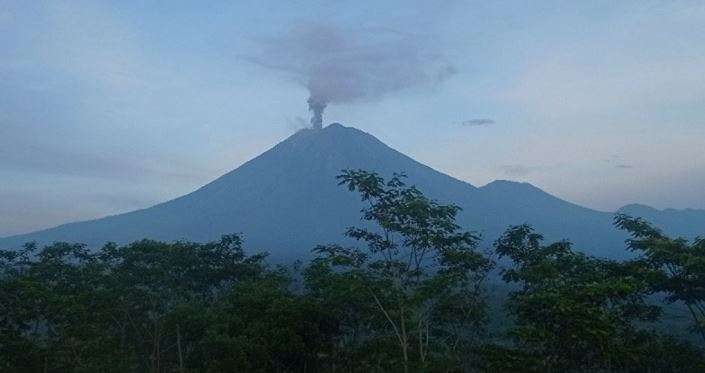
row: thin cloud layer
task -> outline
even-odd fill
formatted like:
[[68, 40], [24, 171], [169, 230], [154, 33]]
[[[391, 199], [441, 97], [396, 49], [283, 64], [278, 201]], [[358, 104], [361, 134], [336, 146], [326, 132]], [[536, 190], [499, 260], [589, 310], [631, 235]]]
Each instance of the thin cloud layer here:
[[478, 119], [473, 119], [467, 120], [460, 122], [461, 127], [462, 126], [469, 127], [475, 127], [491, 125], [497, 123], [493, 120], [488, 118], [476, 118]]

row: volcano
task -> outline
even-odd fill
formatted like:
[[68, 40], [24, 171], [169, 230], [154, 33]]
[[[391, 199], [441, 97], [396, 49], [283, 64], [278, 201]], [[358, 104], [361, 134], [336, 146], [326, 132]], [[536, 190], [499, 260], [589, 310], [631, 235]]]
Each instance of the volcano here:
[[[81, 242], [96, 248], [107, 242], [126, 243], [141, 239], [208, 241], [230, 233], [243, 233], [248, 252], [267, 251], [274, 260], [304, 259], [316, 244], [344, 242], [343, 233], [347, 227], [360, 223], [361, 203], [357, 195], [338, 185], [335, 177], [344, 169], [363, 169], [376, 172], [385, 177], [401, 171], [408, 176], [407, 182], [416, 186], [429, 196], [441, 202], [458, 204], [462, 209], [458, 221], [463, 228], [480, 233], [488, 245], [510, 225], [530, 223], [548, 239], [568, 239], [575, 243], [577, 249], [601, 256], [614, 258], [626, 255], [624, 244], [625, 235], [612, 226], [613, 213], [596, 211], [570, 203], [550, 195], [530, 184], [498, 180], [479, 188], [434, 170], [389, 147], [368, 133], [335, 123], [321, 129], [301, 130], [262, 154], [190, 194], [144, 209], [94, 220], [71, 223], [40, 231], [0, 239], [0, 248], [16, 248], [26, 242], [33, 241], [42, 244], [56, 241]], [[705, 214], [703, 210], [688, 210], [696, 216], [679, 219], [663, 219], [666, 231], [693, 237], [701, 227], [699, 223]], [[658, 215], [658, 210], [650, 209], [648, 213]]]

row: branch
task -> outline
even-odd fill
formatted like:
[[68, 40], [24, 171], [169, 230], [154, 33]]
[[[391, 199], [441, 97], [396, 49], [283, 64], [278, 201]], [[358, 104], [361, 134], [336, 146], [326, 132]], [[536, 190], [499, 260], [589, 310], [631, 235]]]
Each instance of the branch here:
[[377, 296], [373, 293], [371, 289], [368, 288], [368, 290], [375, 301], [377, 305], [383, 313], [386, 318], [393, 328], [396, 335], [398, 339], [400, 344], [405, 344], [405, 342], [400, 333], [398, 328], [384, 307], [379, 300]]

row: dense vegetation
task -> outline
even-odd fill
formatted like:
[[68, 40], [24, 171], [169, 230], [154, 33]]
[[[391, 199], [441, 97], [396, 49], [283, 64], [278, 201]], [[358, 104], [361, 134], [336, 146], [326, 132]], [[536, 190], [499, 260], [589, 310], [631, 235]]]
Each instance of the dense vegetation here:
[[[365, 202], [361, 227], [351, 227], [345, 234], [360, 244], [352, 248], [333, 245], [315, 247], [313, 261], [288, 268], [268, 266], [263, 255], [246, 256], [239, 236], [233, 234], [213, 243], [138, 241], [121, 248], [111, 243], [96, 252], [78, 244], [56, 243], [40, 249], [31, 243], [17, 251], [0, 251], [0, 371], [75, 372], [335, 371], [705, 371], [705, 358], [700, 346], [705, 345], [705, 240], [671, 239], [641, 219], [618, 215], [614, 224], [632, 235], [626, 246], [635, 253], [633, 260], [618, 262], [578, 253], [565, 241], [548, 244], [529, 226], [510, 227], [488, 253], [479, 251], [479, 236], [461, 229], [455, 222], [458, 206], [439, 204], [403, 182], [401, 174], [388, 181], [366, 171], [344, 171], [339, 180]], [[693, 333], [703, 340], [697, 345], [655, 330], [665, 304], [682, 304], [692, 317]], [[488, 281], [505, 281], [510, 291], [504, 302], [504, 316], [488, 310]], [[487, 330], [488, 321], [502, 316], [507, 320], [501, 332]]]

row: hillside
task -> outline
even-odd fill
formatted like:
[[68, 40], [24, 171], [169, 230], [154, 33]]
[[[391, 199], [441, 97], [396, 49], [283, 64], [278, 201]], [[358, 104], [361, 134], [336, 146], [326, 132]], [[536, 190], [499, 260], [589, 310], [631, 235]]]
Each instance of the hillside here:
[[[0, 248], [17, 247], [25, 242], [78, 241], [97, 247], [108, 241], [123, 243], [147, 237], [164, 240], [185, 239], [199, 241], [211, 240], [227, 233], [242, 232], [248, 249], [269, 251], [277, 261], [304, 257], [318, 243], [340, 242], [345, 228], [359, 222], [360, 203], [356, 195], [337, 185], [335, 177], [343, 168], [358, 168], [375, 171], [385, 176], [404, 171], [410, 184], [414, 184], [430, 196], [444, 202], [454, 202], [464, 208], [458, 219], [465, 228], [481, 232], [489, 244], [509, 225], [529, 222], [550, 239], [570, 238], [577, 247], [602, 256], [619, 257], [624, 255], [623, 234], [611, 227], [612, 214], [588, 209], [554, 197], [529, 184], [506, 181], [496, 181], [479, 188], [436, 171], [387, 146], [371, 135], [354, 128], [333, 124], [321, 130], [304, 129], [298, 132], [245, 164], [187, 195], [145, 209], [95, 220], [72, 223], [32, 233], [0, 239]], [[688, 217], [683, 221], [671, 219], [666, 224], [666, 230], [694, 236], [700, 223], [691, 223]]]

